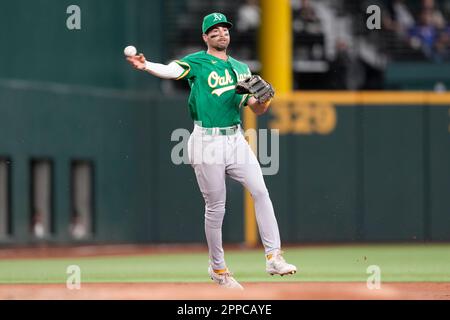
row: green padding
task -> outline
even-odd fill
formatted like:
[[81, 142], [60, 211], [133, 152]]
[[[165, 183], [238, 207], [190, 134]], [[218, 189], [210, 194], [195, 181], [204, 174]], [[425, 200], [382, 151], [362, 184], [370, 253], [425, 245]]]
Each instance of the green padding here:
[[395, 62], [389, 64], [386, 70], [385, 80], [386, 82], [386, 87], [398, 90], [433, 90], [437, 82], [442, 82], [448, 89], [450, 86], [450, 63], [413, 62]]
[[450, 138], [450, 115], [449, 111], [450, 107], [431, 107], [429, 110], [429, 156], [428, 164], [429, 170], [429, 203], [428, 208], [430, 216], [428, 222], [430, 230], [429, 231], [431, 239], [438, 241], [450, 241]]
[[364, 107], [363, 131], [364, 149], [364, 204], [364, 235], [366, 240], [420, 240], [424, 238], [424, 152], [423, 148], [424, 140], [424, 133], [423, 118], [424, 106], [384, 106], [374, 105]]

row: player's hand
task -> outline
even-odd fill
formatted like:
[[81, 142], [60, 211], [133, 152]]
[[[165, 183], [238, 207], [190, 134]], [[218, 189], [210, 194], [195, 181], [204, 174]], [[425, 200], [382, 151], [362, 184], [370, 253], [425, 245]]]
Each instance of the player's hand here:
[[141, 52], [141, 54], [133, 56], [130, 56], [126, 58], [130, 63], [133, 67], [139, 70], [144, 70], [145, 68], [146, 59], [144, 55]]

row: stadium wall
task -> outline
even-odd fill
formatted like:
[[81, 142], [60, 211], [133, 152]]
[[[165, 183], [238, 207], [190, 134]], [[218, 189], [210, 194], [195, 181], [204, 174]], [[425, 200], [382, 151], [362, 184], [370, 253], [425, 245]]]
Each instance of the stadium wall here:
[[[186, 106], [186, 97], [173, 98], [145, 96], [116, 91], [66, 92], [62, 88], [44, 89], [1, 87], [0, 156], [10, 160], [11, 233], [2, 238], [4, 243], [26, 243], [39, 241], [68, 242], [76, 240], [70, 235], [70, 225], [73, 212], [70, 165], [73, 160], [89, 160], [94, 168], [93, 231], [84, 241], [109, 242], [203, 242], [203, 202], [190, 164], [175, 165], [171, 159], [173, 148], [180, 142], [171, 135], [176, 128], [193, 129]], [[358, 241], [447, 241], [450, 237], [450, 203], [448, 195], [450, 188], [450, 168], [449, 95], [428, 93], [310, 93], [304, 92], [278, 98], [269, 113], [259, 118], [259, 128], [279, 128], [279, 171], [265, 177], [279, 221], [283, 242]], [[53, 164], [52, 191], [52, 230], [48, 237], [39, 240], [30, 233], [32, 212], [30, 189], [31, 180], [30, 165], [34, 159], [50, 159]], [[234, 181], [229, 181], [227, 192], [227, 213], [224, 229], [224, 241], [241, 243], [244, 239], [242, 187]]]
[[[170, 139], [175, 128], [193, 128], [187, 112], [186, 94], [165, 93], [160, 81], [143, 73], [133, 71], [123, 58], [123, 46], [133, 44], [153, 60], [165, 62], [165, 23], [164, 1], [126, 0], [79, 0], [82, 22], [80, 31], [66, 29], [67, 8], [73, 2], [57, 0], [34, 2], [18, 0], [2, 2], [0, 13], [0, 38], [7, 46], [0, 53], [0, 163], [7, 163], [7, 170], [0, 165], [0, 172], [7, 172], [5, 192], [0, 192], [0, 200], [9, 203], [0, 207], [0, 243], [10, 244], [85, 241], [100, 243], [123, 242], [204, 242], [203, 219], [203, 202], [190, 165], [173, 165], [170, 154], [177, 142]], [[278, 96], [269, 112], [258, 119], [258, 128], [279, 128], [279, 171], [265, 177], [277, 213], [283, 242], [355, 241], [450, 241], [450, 160], [449, 95], [419, 92], [361, 93], [303, 92], [285, 96]], [[72, 163], [79, 160], [91, 163], [93, 187], [91, 231], [81, 240], [76, 240], [70, 232], [73, 216]], [[37, 238], [31, 234], [34, 208], [31, 202], [33, 161], [45, 159], [51, 163], [51, 228], [45, 238]], [[227, 189], [227, 214], [224, 227], [224, 241], [244, 242], [242, 187], [230, 180]], [[405, 72], [393, 72], [393, 81], [401, 81], [396, 76]], [[404, 65], [400, 71], [411, 70], [412, 65]], [[434, 73], [430, 70], [424, 78], [432, 79]]]

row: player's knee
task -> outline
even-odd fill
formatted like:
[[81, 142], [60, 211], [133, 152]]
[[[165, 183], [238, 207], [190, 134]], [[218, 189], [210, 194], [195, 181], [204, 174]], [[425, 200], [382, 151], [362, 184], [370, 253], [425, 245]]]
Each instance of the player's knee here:
[[225, 200], [222, 194], [220, 197], [216, 192], [216, 194], [205, 199], [205, 223], [207, 227], [216, 228], [221, 228], [223, 219], [225, 212]]
[[218, 200], [216, 201], [212, 201], [207, 203], [205, 207], [206, 207], [206, 210], [207, 214], [216, 215], [217, 215], [221, 214], [225, 212], [225, 201], [223, 200]]
[[210, 191], [204, 192], [204, 198], [207, 209], [214, 210], [220, 210], [225, 207], [225, 203], [226, 199], [225, 194], [225, 189], [219, 189], [221, 190]]

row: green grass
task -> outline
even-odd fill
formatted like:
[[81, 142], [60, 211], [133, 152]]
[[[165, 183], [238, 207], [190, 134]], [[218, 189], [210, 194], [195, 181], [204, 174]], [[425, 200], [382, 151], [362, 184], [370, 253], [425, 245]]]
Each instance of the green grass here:
[[[450, 282], [450, 244], [427, 244], [425, 245], [375, 245], [353, 246], [327, 246], [292, 248], [286, 250], [285, 257], [288, 261], [298, 266], [301, 271], [297, 274], [282, 281], [366, 281], [368, 276], [366, 272], [368, 266], [375, 265], [381, 267], [381, 281], [416, 282], [427, 281]], [[201, 282], [210, 281], [206, 272], [208, 261], [207, 253], [187, 253], [185, 254], [175, 254], [136, 256], [41, 259], [11, 260], [0, 260], [0, 283], [65, 283], [68, 276], [65, 271], [69, 265], [78, 265], [81, 269], [81, 282]], [[226, 257], [228, 265], [240, 281], [280, 281], [279, 277], [270, 277], [264, 272], [264, 256], [262, 250], [248, 251], [233, 251], [227, 250]]]

